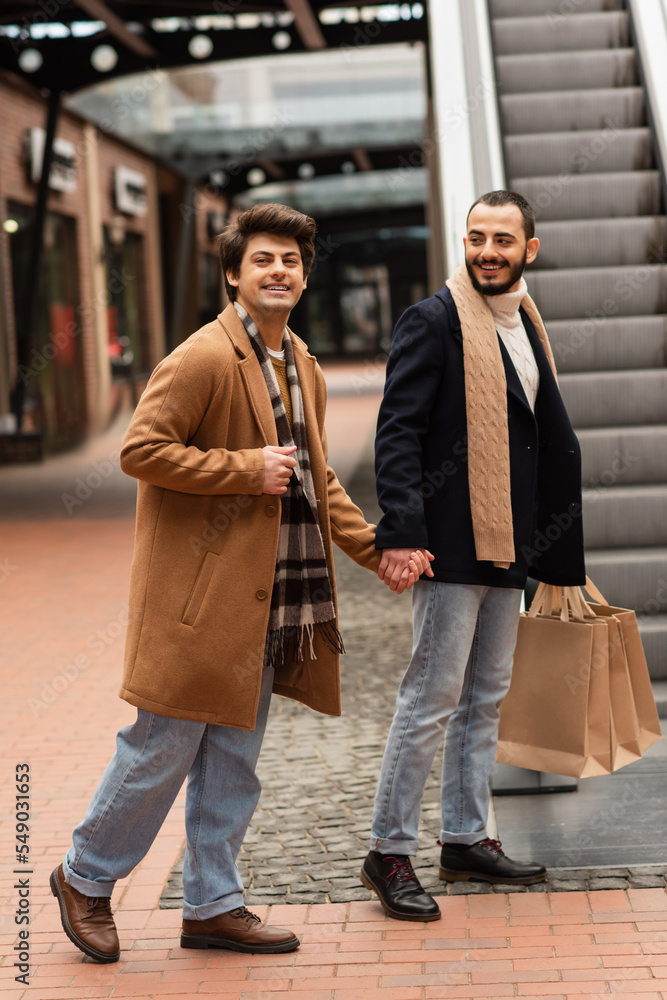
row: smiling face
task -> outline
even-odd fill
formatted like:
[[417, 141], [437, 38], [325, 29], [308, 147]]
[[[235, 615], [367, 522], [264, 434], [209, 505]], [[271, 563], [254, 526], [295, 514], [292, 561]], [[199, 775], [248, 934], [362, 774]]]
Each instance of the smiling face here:
[[292, 238], [261, 233], [249, 238], [237, 276], [227, 270], [227, 281], [237, 289], [236, 299], [239, 303], [261, 327], [261, 321], [275, 319], [282, 315], [286, 318], [299, 299], [306, 286], [298, 241]]
[[519, 208], [513, 204], [494, 206], [478, 203], [469, 214], [467, 235], [464, 239], [466, 268], [476, 290], [486, 295], [497, 295], [517, 290], [526, 265], [535, 259], [539, 246], [538, 238], [526, 239], [522, 215]]

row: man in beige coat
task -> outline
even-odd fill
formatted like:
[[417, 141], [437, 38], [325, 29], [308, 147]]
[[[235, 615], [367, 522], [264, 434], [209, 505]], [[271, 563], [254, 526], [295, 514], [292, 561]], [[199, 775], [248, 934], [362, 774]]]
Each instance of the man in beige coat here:
[[[121, 950], [109, 903], [116, 879], [126, 877], [146, 854], [187, 776], [182, 947], [221, 947], [256, 953], [289, 952], [300, 944], [291, 930], [264, 925], [243, 906], [243, 888], [235, 861], [261, 790], [255, 771], [273, 690], [327, 714], [340, 715], [339, 655], [342, 644], [337, 622], [332, 541], [362, 566], [376, 572], [380, 562], [374, 532], [328, 466], [324, 424], [326, 389], [323, 374], [304, 343], [286, 328], [290, 312], [302, 294], [314, 256], [315, 222], [285, 205], [263, 205], [242, 214], [220, 239], [220, 258], [231, 303], [214, 321], [200, 329], [157, 366], [129, 427], [121, 455], [122, 469], [139, 480], [135, 547], [130, 590], [130, 613], [121, 696], [139, 709], [136, 723], [119, 731], [116, 750], [62, 864], [50, 876], [65, 931], [76, 946], [98, 962], [117, 962]], [[408, 590], [423, 571], [431, 573], [427, 552], [420, 550], [392, 589]]]

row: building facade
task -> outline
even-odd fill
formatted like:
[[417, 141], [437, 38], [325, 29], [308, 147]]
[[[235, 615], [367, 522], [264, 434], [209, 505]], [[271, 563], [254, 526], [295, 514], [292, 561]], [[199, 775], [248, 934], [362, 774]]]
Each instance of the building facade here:
[[[3, 225], [0, 264], [0, 430], [9, 435], [16, 429], [17, 387], [22, 386], [21, 429], [39, 433], [46, 454], [66, 449], [106, 426], [120, 408], [135, 401], [154, 365], [172, 347], [220, 309], [221, 291], [211, 222], [225, 220], [227, 207], [224, 197], [208, 190], [196, 191], [186, 204], [187, 180], [110, 131], [105, 131], [68, 110], [59, 115], [50, 180], [38, 287], [28, 287], [47, 103], [36, 91], [10, 75], [0, 76], [0, 216]], [[181, 280], [184, 290], [177, 323], [173, 322], [171, 293], [181, 268], [188, 270]], [[28, 331], [24, 318], [27, 298], [37, 296], [36, 318]]]

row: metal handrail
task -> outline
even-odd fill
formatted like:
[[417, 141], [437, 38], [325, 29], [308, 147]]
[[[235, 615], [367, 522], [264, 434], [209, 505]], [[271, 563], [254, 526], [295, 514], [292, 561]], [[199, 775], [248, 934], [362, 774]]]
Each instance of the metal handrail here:
[[667, 0], [628, 0], [628, 5], [632, 20], [636, 43], [640, 59], [643, 80], [645, 85], [656, 146], [664, 187], [667, 181]]
[[430, 60], [434, 110], [433, 135], [428, 137], [437, 147], [438, 156], [433, 159], [441, 196], [447, 271], [450, 275], [463, 259], [462, 237], [465, 233], [465, 219], [470, 205], [481, 193], [506, 186], [488, 5], [485, 0], [437, 0], [429, 4]]

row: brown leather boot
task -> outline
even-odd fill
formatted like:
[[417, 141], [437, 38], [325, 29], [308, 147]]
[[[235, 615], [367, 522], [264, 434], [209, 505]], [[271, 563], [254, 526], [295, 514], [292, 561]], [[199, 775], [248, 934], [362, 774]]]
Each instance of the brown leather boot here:
[[58, 900], [63, 928], [71, 941], [86, 954], [100, 963], [112, 963], [118, 961], [120, 956], [120, 946], [116, 927], [111, 913], [109, 897], [88, 897], [76, 890], [65, 881], [62, 864], [50, 876], [51, 891]]
[[287, 929], [271, 925], [265, 926], [257, 916], [243, 906], [205, 920], [195, 920], [183, 919], [181, 939], [181, 948], [222, 948], [249, 953], [280, 953], [293, 951], [299, 946], [300, 942], [293, 932]]

